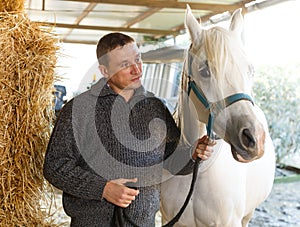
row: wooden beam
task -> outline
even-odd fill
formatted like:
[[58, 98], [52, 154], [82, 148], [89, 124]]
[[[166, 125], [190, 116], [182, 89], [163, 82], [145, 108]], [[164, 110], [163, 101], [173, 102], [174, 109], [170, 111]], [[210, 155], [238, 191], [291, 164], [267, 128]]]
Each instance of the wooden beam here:
[[[85, 9], [79, 16], [80, 17], [76, 17], [78, 18], [76, 19], [74, 24], [79, 25], [80, 22], [94, 9], [97, 4], [95, 3], [90, 3]], [[70, 29], [65, 35], [64, 37], [66, 37], [71, 34], [71, 33], [73, 29]]]
[[90, 3], [81, 14], [77, 19], [76, 18], [75, 24], [79, 24], [90, 12], [94, 9], [97, 4], [95, 3]]
[[123, 26], [128, 28], [129, 27], [130, 27], [135, 24], [139, 22], [152, 15], [160, 10], [160, 8], [155, 8], [151, 9], [141, 14], [132, 20], [124, 24]]
[[238, 3], [231, 5], [233, 4], [208, 4], [204, 3], [186, 2], [169, 1], [161, 0], [152, 1], [146, 0], [66, 0], [64, 1], [86, 2], [94, 3], [111, 4], [129, 5], [142, 6], [152, 8], [171, 8], [182, 9], [186, 9], [186, 5], [189, 4], [192, 9], [197, 10], [204, 10], [218, 12], [230, 11], [237, 8], [242, 7], [244, 6], [244, 2], [242, 1]]
[[120, 31], [134, 33], [138, 33], [149, 34], [165, 36], [172, 35], [178, 35], [178, 33], [179, 32], [170, 30], [150, 29], [132, 28], [118, 27], [98, 26], [85, 25], [67, 24], [60, 23], [44, 22], [34, 22], [40, 24], [40, 26], [48, 26], [61, 28], [72, 29], [81, 29], [94, 30], [113, 31], [117, 32]]
[[65, 38], [61, 39], [60, 41], [64, 43], [80, 44], [96, 45], [98, 42], [98, 40], [94, 41], [80, 40], [73, 40]]

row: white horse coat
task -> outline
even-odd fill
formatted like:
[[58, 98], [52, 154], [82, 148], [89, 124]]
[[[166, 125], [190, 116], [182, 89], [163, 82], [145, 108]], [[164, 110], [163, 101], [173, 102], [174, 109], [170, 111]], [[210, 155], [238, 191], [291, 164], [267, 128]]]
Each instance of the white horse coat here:
[[[214, 125], [214, 130], [222, 139], [217, 140], [213, 155], [206, 161], [201, 162], [193, 195], [185, 211], [176, 226], [198, 227], [205, 226], [236, 227], [247, 226], [256, 207], [264, 201], [271, 191], [274, 179], [275, 165], [275, 157], [274, 148], [269, 133], [266, 119], [260, 108], [248, 101], [243, 100], [237, 102], [223, 110], [223, 114], [217, 115]], [[201, 28], [188, 7], [185, 22], [190, 34], [192, 42], [191, 51], [199, 60], [196, 65], [201, 65], [202, 60], [209, 60], [209, 66], [211, 73], [209, 83], [207, 78], [199, 78], [201, 67], [191, 70], [195, 81], [209, 101], [214, 102], [230, 94], [239, 92], [250, 93], [252, 88], [246, 79], [249, 66], [243, 52], [238, 49], [242, 47], [240, 42], [243, 25], [243, 18], [239, 10], [234, 13], [229, 31], [225, 35], [234, 44], [231, 49], [226, 60], [220, 59], [220, 62], [227, 64], [221, 69], [213, 66], [217, 61], [216, 56], [223, 57], [221, 53], [209, 59], [209, 48], [204, 46], [210, 41], [209, 33]], [[188, 66], [186, 61], [185, 64], [179, 101], [179, 115], [183, 139], [186, 143], [191, 144], [198, 138], [206, 133], [205, 126], [207, 119], [207, 112], [192, 95], [188, 96], [185, 89], [187, 81], [184, 77]], [[175, 176], [162, 183], [161, 206], [162, 220], [164, 225], [175, 216], [181, 207], [188, 193], [192, 177], [192, 174], [185, 176]], [[224, 42], [228, 39], [224, 39], [218, 48], [223, 49]], [[238, 61], [239, 67], [233, 67]], [[220, 41], [215, 35], [216, 42]], [[218, 32], [225, 32], [221, 28]], [[235, 152], [235, 159], [232, 157]], [[165, 176], [170, 174], [165, 172]]]

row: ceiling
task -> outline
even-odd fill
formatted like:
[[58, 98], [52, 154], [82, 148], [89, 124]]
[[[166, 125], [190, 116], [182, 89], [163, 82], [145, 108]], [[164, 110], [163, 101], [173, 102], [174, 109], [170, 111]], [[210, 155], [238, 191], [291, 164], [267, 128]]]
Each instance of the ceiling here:
[[101, 36], [110, 32], [123, 32], [134, 37], [140, 43], [148, 43], [160, 41], [174, 37], [185, 32], [184, 25], [184, 18], [186, 5], [189, 4], [194, 14], [197, 18], [201, 17], [202, 23], [215, 23], [230, 18], [230, 13], [238, 8], [243, 8], [243, 12], [245, 13], [285, 1], [283, 0], [267, 0], [261, 1], [245, 0], [241, 1], [235, 0], [72, 0], [26, 0], [25, 9], [29, 17], [32, 21], [41, 22], [48, 26], [53, 27], [53, 32], [59, 35], [62, 42], [71, 43], [95, 44]]

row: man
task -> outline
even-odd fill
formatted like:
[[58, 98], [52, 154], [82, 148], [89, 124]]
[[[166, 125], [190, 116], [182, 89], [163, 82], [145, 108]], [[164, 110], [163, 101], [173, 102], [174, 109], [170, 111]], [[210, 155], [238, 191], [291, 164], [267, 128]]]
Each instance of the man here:
[[48, 145], [44, 166], [44, 176], [52, 184], [63, 191], [63, 198], [64, 210], [71, 218], [71, 226], [77, 227], [112, 226], [115, 207], [125, 208], [126, 218], [124, 226], [155, 226], [155, 215], [159, 208], [160, 184], [162, 180], [162, 168], [167, 168], [172, 174], [187, 174], [192, 171], [194, 160], [198, 157], [205, 160], [211, 155], [213, 143], [209, 144], [207, 138], [198, 139], [193, 147], [179, 143], [180, 133], [170, 113], [160, 100], [151, 93], [144, 90], [141, 84], [142, 70], [142, 63], [141, 54], [133, 38], [121, 33], [110, 33], [99, 40], [97, 47], [97, 56], [99, 64], [99, 69], [104, 77], [97, 82], [90, 90], [76, 97], [66, 104], [62, 110], [55, 126]]

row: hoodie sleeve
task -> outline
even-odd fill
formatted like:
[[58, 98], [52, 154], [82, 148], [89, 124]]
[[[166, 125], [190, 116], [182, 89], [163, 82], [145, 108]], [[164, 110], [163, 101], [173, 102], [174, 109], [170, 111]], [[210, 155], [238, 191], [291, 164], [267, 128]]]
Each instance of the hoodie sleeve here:
[[80, 153], [76, 144], [72, 127], [72, 100], [64, 106], [64, 107], [61, 111], [54, 128], [48, 145], [45, 157], [43, 173], [44, 171], [44, 177], [53, 185], [59, 189], [67, 193], [80, 198], [97, 200], [101, 200], [104, 187], [107, 181], [103, 178], [95, 173], [86, 163], [80, 154]]

